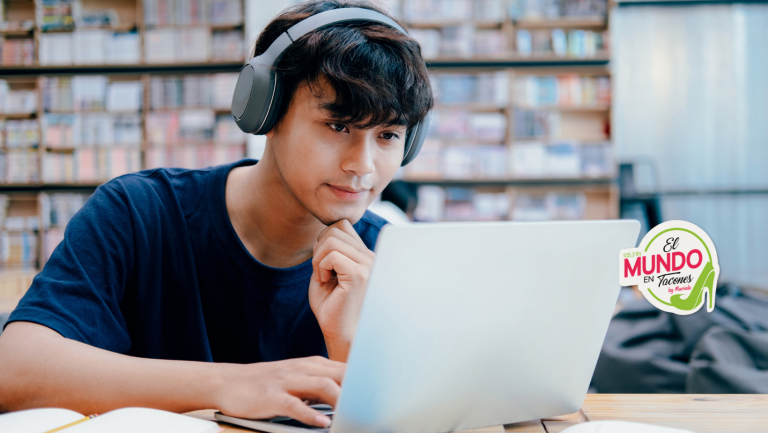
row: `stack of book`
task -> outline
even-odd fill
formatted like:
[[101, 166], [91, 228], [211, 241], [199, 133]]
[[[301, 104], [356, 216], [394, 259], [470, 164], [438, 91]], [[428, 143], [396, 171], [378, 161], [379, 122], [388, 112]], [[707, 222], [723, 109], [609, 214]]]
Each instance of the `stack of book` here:
[[69, 114], [47, 113], [42, 117], [42, 127], [44, 144], [47, 149], [74, 149], [84, 147], [111, 147], [116, 145], [134, 147], [140, 147], [142, 140], [141, 115], [137, 113], [133, 114], [114, 114], [107, 112], [94, 112]]
[[446, 139], [453, 141], [478, 142], [488, 142], [501, 143], [505, 141], [507, 130], [507, 117], [501, 112], [481, 113], [476, 113], [456, 108], [451, 109], [434, 109], [430, 118], [429, 138]]
[[[145, 24], [148, 28], [144, 36], [144, 58], [147, 63], [202, 62], [212, 59], [222, 61], [241, 61], [244, 57], [243, 30], [230, 28], [216, 30], [215, 26], [239, 27], [243, 25], [241, 0], [215, 0], [208, 2], [204, 0], [149, 0], [143, 2]], [[206, 24], [214, 26], [213, 32]]]
[[562, 220], [577, 220], [584, 219], [586, 206], [586, 197], [584, 193], [578, 192], [564, 192], [530, 193], [518, 192], [515, 197], [512, 213], [512, 220], [519, 221], [539, 221]]
[[142, 2], [144, 11], [144, 24], [147, 26], [190, 25], [197, 25], [206, 23], [206, 0], [145, 0]]
[[237, 73], [219, 73], [208, 75], [160, 76], [153, 76], [150, 79], [149, 97], [151, 110], [172, 109], [184, 107], [196, 108], [203, 107], [212, 107], [216, 109], [228, 109], [230, 105], [232, 96], [238, 77]]
[[434, 87], [438, 104], [448, 105], [465, 104], [478, 104], [494, 106], [501, 108], [508, 104], [509, 86], [508, 74], [504, 71], [495, 72], [474, 74], [445, 73], [433, 74], [431, 80]]
[[36, 112], [37, 106], [36, 95], [34, 90], [18, 89], [11, 89], [7, 81], [0, 79], [0, 113], [11, 114], [23, 114]]
[[12, 39], [4, 39], [0, 38], [0, 65], [7, 66], [32, 66], [34, 63], [34, 40], [30, 38]]
[[41, 208], [42, 224], [44, 232], [43, 243], [43, 251], [46, 259], [50, 257], [56, 246], [63, 240], [64, 230], [66, 226], [77, 211], [84, 205], [90, 194], [76, 193], [56, 193], [50, 194], [42, 193], [39, 198]]
[[596, 143], [560, 142], [548, 144], [533, 142], [517, 143], [511, 148], [509, 174], [516, 178], [569, 178], [592, 177], [607, 177], [613, 175], [613, 164], [612, 145], [608, 142]]
[[591, 58], [601, 55], [605, 55], [609, 49], [609, 33], [584, 30], [570, 30], [566, 32], [562, 29], [544, 30], [545, 29], [533, 30], [520, 29], [516, 33], [516, 53], [522, 56], [550, 56], [580, 58]]
[[210, 24], [221, 26], [235, 26], [243, 23], [243, 17], [242, 2], [239, 0], [209, 0], [209, 5], [210, 11], [208, 16]]
[[503, 192], [480, 192], [474, 189], [450, 187], [446, 188], [434, 186], [421, 186], [418, 190], [418, 205], [415, 211], [415, 220], [420, 221], [495, 221], [507, 219], [510, 207], [509, 196]]
[[469, 58], [474, 56], [499, 57], [508, 53], [507, 35], [501, 30], [491, 29], [477, 29], [469, 22], [463, 25], [443, 27], [439, 29], [413, 29], [409, 30], [410, 35], [420, 43], [422, 50], [422, 55], [427, 59], [434, 59], [442, 57], [448, 58], [452, 57]]
[[604, 17], [607, 13], [607, 0], [511, 0], [509, 3], [509, 15], [515, 20], [554, 20], [563, 18], [574, 19], [580, 18], [585, 19], [600, 17]]
[[503, 145], [466, 145], [446, 143], [438, 140], [427, 139], [418, 158], [405, 168], [404, 175], [410, 179], [498, 179], [507, 177], [508, 165], [507, 148]]
[[518, 179], [533, 178], [592, 178], [612, 176], [614, 163], [611, 144], [607, 142], [555, 142], [548, 144], [536, 142], [515, 143], [510, 150], [504, 145], [463, 145], [447, 144], [439, 140], [427, 139], [418, 158], [404, 168], [404, 176], [410, 180], [425, 179], [501, 179], [514, 178]]
[[581, 76], [574, 74], [555, 76], [520, 76], [515, 81], [515, 89], [516, 103], [525, 106], [598, 106], [607, 107], [611, 101], [610, 79], [606, 76]]
[[513, 113], [514, 135], [514, 139], [528, 139], [560, 137], [561, 112], [542, 109], [531, 109], [515, 108]]
[[217, 61], [243, 61], [245, 52], [244, 49], [244, 41], [243, 32], [239, 30], [223, 30], [219, 31], [213, 31], [211, 47], [212, 55], [211, 59]]
[[42, 164], [43, 182], [48, 183], [100, 183], [121, 175], [141, 170], [140, 152], [138, 148], [115, 147], [111, 148], [94, 148], [78, 149], [70, 153], [48, 152], [43, 155]]
[[139, 147], [143, 138], [140, 112], [142, 104], [143, 87], [141, 81], [122, 81], [110, 82], [108, 76], [94, 75], [90, 76], [58, 77], [48, 77], [41, 79], [41, 92], [45, 113], [42, 118], [43, 139], [46, 147], [54, 149], [65, 148], [126, 146]]
[[38, 259], [37, 252], [37, 236], [35, 232], [29, 231], [0, 231], [0, 268], [11, 270], [31, 270], [36, 268]]
[[403, 3], [402, 16], [405, 21], [411, 23], [419, 23], [461, 21], [469, 19], [479, 22], [501, 22], [506, 18], [505, 7], [505, 0], [409, 0]]
[[161, 167], [179, 167], [195, 169], [218, 165], [228, 163], [243, 158], [246, 146], [242, 145], [214, 146], [216, 145], [201, 145], [199, 146], [186, 146], [166, 149], [158, 148], [149, 149], [145, 153], [145, 169]]
[[40, 142], [38, 124], [37, 120], [29, 119], [21, 119], [17, 120], [6, 120], [4, 128], [4, 139], [6, 148], [37, 148]]
[[207, 27], [200, 26], [198, 27], [176, 28], [162, 28], [148, 29], [144, 34], [144, 59], [148, 63], [206, 62], [211, 56], [211, 33]]
[[42, 33], [39, 37], [38, 53], [40, 65], [61, 65], [118, 64], [134, 64], [140, 62], [140, 41], [138, 33], [132, 32], [115, 32], [103, 29], [79, 29], [71, 32], [51, 33]]
[[39, 155], [37, 151], [32, 149], [9, 149], [3, 156], [4, 164], [0, 164], [5, 167], [5, 179], [6, 183], [35, 183], [40, 181]]
[[43, 32], [50, 31], [72, 30], [75, 25], [74, 12], [76, 0], [35, 0], [35, 7], [36, 19], [38, 26]]

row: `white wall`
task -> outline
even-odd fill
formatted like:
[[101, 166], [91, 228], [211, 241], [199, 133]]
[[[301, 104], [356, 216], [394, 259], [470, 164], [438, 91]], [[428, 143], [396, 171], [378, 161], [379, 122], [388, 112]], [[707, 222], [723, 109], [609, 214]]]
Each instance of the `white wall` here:
[[[612, 133], [619, 159], [650, 159], [656, 163], [660, 190], [703, 189], [768, 189], [768, 64], [768, 5], [746, 5], [742, 4], [674, 7], [626, 7], [615, 9], [611, 15], [612, 65], [614, 94]], [[768, 289], [768, 194], [665, 196], [662, 202], [662, 216], [665, 220], [680, 219], [693, 222], [707, 231], [717, 248], [722, 274], [718, 281], [729, 281]]]

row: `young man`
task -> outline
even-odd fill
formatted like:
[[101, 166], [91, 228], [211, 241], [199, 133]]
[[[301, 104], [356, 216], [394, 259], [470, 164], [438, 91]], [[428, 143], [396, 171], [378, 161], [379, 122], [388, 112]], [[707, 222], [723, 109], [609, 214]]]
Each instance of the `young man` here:
[[[157, 169], [120, 177], [100, 187], [66, 228], [65, 237], [12, 315], [0, 341], [0, 411], [40, 407], [67, 407], [87, 414], [127, 406], [144, 406], [176, 411], [215, 408], [230, 415], [253, 418], [287, 415], [310, 425], [327, 426], [330, 420], [307, 406], [305, 400], [335, 404], [373, 260], [373, 249], [378, 232], [386, 222], [365, 210], [393, 177], [403, 160], [405, 131], [423, 119], [432, 105], [432, 93], [418, 44], [394, 28], [371, 22], [330, 26], [310, 33], [292, 43], [278, 67], [285, 90], [278, 123], [269, 133], [264, 158], [201, 170]], [[341, 7], [373, 7], [361, 1], [328, 0], [303, 3], [283, 12], [266, 27], [255, 46], [257, 56], [290, 26], [314, 14]]]

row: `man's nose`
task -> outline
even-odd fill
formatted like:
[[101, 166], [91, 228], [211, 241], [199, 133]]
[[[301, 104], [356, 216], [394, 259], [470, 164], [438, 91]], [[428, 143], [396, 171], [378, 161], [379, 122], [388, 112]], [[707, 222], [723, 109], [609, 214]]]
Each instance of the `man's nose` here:
[[345, 153], [342, 163], [342, 169], [346, 172], [359, 176], [363, 176], [371, 173], [375, 170], [374, 159], [374, 152], [376, 144], [375, 134], [366, 132], [353, 135], [353, 139]]

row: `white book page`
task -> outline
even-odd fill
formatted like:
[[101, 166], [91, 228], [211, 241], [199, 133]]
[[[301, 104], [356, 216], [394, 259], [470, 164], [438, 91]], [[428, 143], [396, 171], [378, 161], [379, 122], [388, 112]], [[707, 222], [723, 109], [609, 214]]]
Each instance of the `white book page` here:
[[146, 433], [214, 433], [222, 430], [216, 423], [187, 416], [154, 409], [140, 408], [124, 408], [107, 413], [89, 421], [74, 426], [65, 430], [64, 433], [133, 433], [137, 432]]
[[84, 415], [67, 409], [51, 408], [41, 408], [8, 413], [0, 416], [0, 432], [7, 433], [41, 433], [49, 431], [82, 419]]

